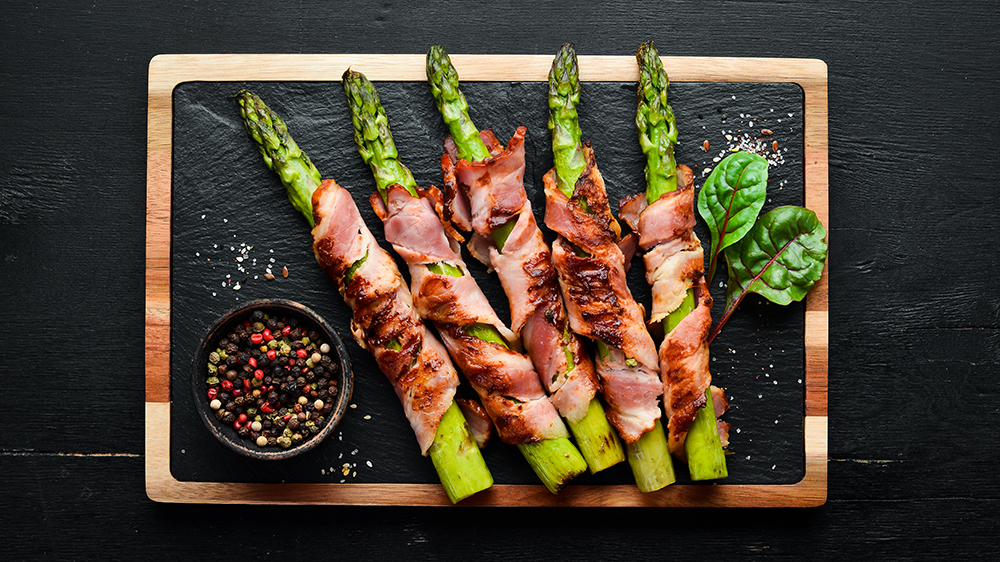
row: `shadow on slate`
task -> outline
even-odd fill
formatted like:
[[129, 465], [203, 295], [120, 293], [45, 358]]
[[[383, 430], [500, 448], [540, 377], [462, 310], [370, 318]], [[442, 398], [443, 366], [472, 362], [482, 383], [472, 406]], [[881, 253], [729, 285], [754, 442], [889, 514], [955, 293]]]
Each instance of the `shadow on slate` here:
[[[267, 169], [242, 126], [233, 95], [243, 87], [252, 90], [284, 118], [293, 137], [322, 173], [350, 190], [372, 232], [381, 240], [383, 228], [366, 201], [374, 189], [372, 177], [356, 152], [346, 101], [340, 82], [190, 82], [174, 90], [173, 211], [171, 262], [171, 474], [183, 481], [276, 482], [438, 483], [431, 461], [420, 456], [416, 441], [392, 388], [367, 352], [348, 342], [355, 373], [354, 404], [331, 440], [296, 458], [282, 461], [257, 461], [234, 454], [215, 441], [198, 418], [188, 386], [193, 353], [210, 324], [225, 311], [253, 298], [285, 298], [299, 301], [320, 313], [350, 342], [350, 310], [314, 261], [308, 223], [292, 208], [275, 174]], [[732, 424], [728, 484], [790, 484], [804, 475], [804, 304], [778, 307], [752, 295], [742, 304], [711, 347], [714, 383], [726, 389], [732, 407], [725, 419]], [[761, 138], [760, 129], [769, 128], [782, 149], [780, 165], [771, 167], [765, 212], [780, 205], [804, 205], [803, 91], [795, 84], [674, 83], [670, 95], [680, 131], [677, 160], [692, 167], [699, 190], [715, 157], [723, 156], [742, 134]], [[612, 202], [644, 189], [643, 161], [635, 131], [635, 83], [584, 83], [580, 118], [585, 140], [591, 140]], [[525, 185], [540, 226], [544, 210], [541, 176], [552, 166], [545, 83], [463, 83], [474, 122], [506, 141], [519, 125], [527, 126]], [[401, 157], [421, 186], [441, 185], [439, 159], [446, 130], [423, 82], [377, 82]], [[536, 484], [537, 479], [516, 448], [494, 440], [483, 453], [497, 483]], [[467, 264], [504, 321], [509, 322], [508, 304], [498, 281], [465, 252]], [[626, 462], [596, 475], [582, 475], [575, 482], [617, 484], [633, 482]], [[649, 307], [650, 295], [638, 257], [629, 274], [630, 287], [638, 301]], [[725, 267], [711, 281], [716, 322], [725, 305]], [[710, 235], [699, 217], [697, 233], [707, 247]], [[277, 276], [273, 281], [263, 278], [268, 267]], [[687, 482], [686, 471], [679, 465], [680, 482]], [[459, 392], [472, 392], [465, 382]]]

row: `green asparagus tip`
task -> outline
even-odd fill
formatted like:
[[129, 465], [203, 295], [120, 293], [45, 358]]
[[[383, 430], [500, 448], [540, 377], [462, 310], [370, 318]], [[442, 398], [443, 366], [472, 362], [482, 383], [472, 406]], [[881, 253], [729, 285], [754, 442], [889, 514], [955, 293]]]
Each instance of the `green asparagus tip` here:
[[292, 138], [283, 119], [273, 111], [255, 94], [247, 90], [241, 90], [235, 96], [246, 131], [255, 143], [266, 165], [277, 173], [286, 190], [293, 207], [303, 214], [312, 227], [313, 223], [311, 196], [321, 181], [321, 175], [306, 154], [302, 152]]
[[647, 202], [651, 204], [666, 192], [675, 191], [677, 187], [676, 166], [674, 151], [678, 136], [674, 114], [667, 100], [669, 80], [652, 40], [642, 43], [637, 51], [636, 56], [640, 71], [636, 124], [641, 148], [647, 158], [646, 172], [647, 186]]
[[389, 126], [389, 122], [377, 91], [364, 74], [348, 69], [343, 75], [343, 85], [351, 115], [356, 146], [364, 162], [370, 166], [376, 181], [376, 187], [383, 198], [388, 187], [397, 183], [403, 186], [412, 195], [416, 196], [416, 183], [410, 171], [400, 161]]
[[582, 134], [579, 125], [577, 107], [580, 102], [580, 88], [577, 56], [573, 44], [565, 43], [554, 59], [549, 75], [549, 90], [548, 94], [549, 112], [548, 127], [551, 131], [554, 164], [557, 176], [557, 187], [568, 197], [572, 197], [576, 182], [586, 167], [581, 140]]
[[469, 114], [469, 107], [466, 99], [459, 88], [459, 76], [443, 46], [434, 45], [428, 50], [426, 61], [426, 71], [428, 83], [438, 109], [456, 145], [458, 158], [471, 162], [477, 162], [489, 158], [490, 154]]

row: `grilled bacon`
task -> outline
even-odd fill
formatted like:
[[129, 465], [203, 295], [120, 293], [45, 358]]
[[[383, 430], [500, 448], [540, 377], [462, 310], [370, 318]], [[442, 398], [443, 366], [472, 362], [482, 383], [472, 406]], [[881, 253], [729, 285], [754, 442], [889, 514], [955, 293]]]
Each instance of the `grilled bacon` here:
[[[419, 191], [415, 198], [402, 186], [395, 184], [387, 188], [384, 200], [374, 193], [370, 201], [377, 215], [383, 220], [387, 240], [409, 266], [414, 303], [420, 315], [434, 324], [453, 359], [477, 392], [502, 441], [509, 444], [525, 444], [569, 435], [566, 428], [542, 387], [529, 358], [498, 342], [487, 341], [470, 333], [469, 326], [482, 325], [493, 327], [511, 343], [517, 338], [499, 319], [466, 267], [458, 251], [457, 241], [450, 237], [437, 211], [443, 195], [435, 188]], [[427, 265], [441, 264], [458, 269], [462, 275], [453, 276], [444, 271], [435, 274]]]
[[[314, 252], [319, 265], [337, 285], [341, 294], [353, 312], [351, 331], [357, 343], [371, 352], [380, 368], [389, 380], [403, 406], [405, 414], [417, 438], [422, 454], [427, 455], [442, 417], [453, 401], [458, 384], [457, 373], [444, 347], [429, 331], [418, 315], [407, 287], [393, 259], [379, 245], [365, 224], [350, 194], [334, 181], [327, 179], [313, 192], [312, 203], [315, 226], [312, 231]], [[348, 271], [361, 262], [348, 277]]]
[[[665, 194], [648, 206], [643, 193], [620, 201], [620, 215], [639, 235], [639, 247], [643, 250], [647, 281], [652, 287], [652, 307], [650, 323], [659, 322], [682, 303], [688, 290], [692, 289], [696, 307], [676, 327], [667, 334], [659, 349], [660, 366], [663, 379], [664, 404], [668, 419], [668, 441], [672, 455], [685, 459], [684, 443], [687, 431], [700, 409], [706, 405], [705, 389], [710, 387], [709, 352], [707, 339], [711, 324], [712, 299], [704, 275], [703, 248], [693, 229], [695, 225], [693, 174], [688, 167], [682, 165], [677, 168], [677, 190]], [[721, 389], [711, 387], [716, 416], [720, 416], [729, 408]], [[728, 423], [718, 420], [718, 424], [723, 445], [728, 443]]]
[[[552, 266], [550, 250], [537, 224], [523, 186], [525, 163], [524, 140], [526, 128], [519, 127], [505, 148], [490, 130], [482, 131], [480, 136], [490, 152], [491, 158], [473, 163], [458, 159], [456, 147], [449, 136], [445, 142], [445, 152], [441, 160], [449, 205], [456, 210], [451, 215], [458, 225], [475, 230], [469, 247], [473, 255], [496, 271], [510, 303], [512, 332], [520, 336], [544, 387], [560, 414], [575, 423], [582, 419], [598, 389], [598, 385], [592, 362], [578, 337], [568, 331], [566, 312], [560, 296], [556, 272]], [[514, 220], [501, 252], [492, 236], [493, 232]], [[572, 360], [567, 356], [566, 349], [570, 351]]]
[[596, 369], [609, 407], [608, 418], [628, 443], [633, 443], [653, 427], [660, 414], [658, 399], [663, 390], [659, 374], [659, 364], [655, 345], [645, 326], [642, 310], [632, 296], [626, 283], [624, 254], [619, 246], [621, 228], [611, 213], [603, 180], [597, 167], [593, 151], [588, 142], [583, 146], [587, 166], [576, 184], [573, 197], [569, 198], [558, 189], [555, 169], [551, 170], [543, 177], [546, 199], [545, 223], [560, 235], [552, 245], [552, 262], [557, 272], [573, 332], [603, 342], [609, 348], [606, 356], [595, 356]]

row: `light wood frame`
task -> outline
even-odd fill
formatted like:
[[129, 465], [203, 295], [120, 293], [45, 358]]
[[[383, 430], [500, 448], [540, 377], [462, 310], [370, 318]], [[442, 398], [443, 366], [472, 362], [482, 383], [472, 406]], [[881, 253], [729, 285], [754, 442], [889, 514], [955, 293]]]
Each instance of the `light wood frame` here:
[[[372, 80], [425, 81], [425, 55], [158, 55], [149, 64], [148, 99], [145, 326], [145, 445], [146, 493], [154, 501], [192, 503], [391, 505], [451, 505], [439, 484], [376, 484], [320, 483], [300, 484], [197, 482], [178, 481], [170, 472], [170, 287], [172, 131], [173, 127], [172, 96], [175, 86], [188, 81], [340, 81], [340, 74], [349, 66], [364, 72]], [[810, 507], [824, 504], [827, 496], [828, 275], [827, 270], [807, 297], [805, 317], [805, 474], [800, 482], [784, 485], [673, 485], [654, 493], [642, 494], [632, 485], [572, 485], [556, 496], [540, 485], [497, 485], [464, 501], [459, 505], [531, 506]], [[786, 82], [798, 84], [804, 90], [805, 200], [829, 232], [828, 191], [828, 111], [827, 66], [822, 60], [804, 59], [662, 57], [672, 82]], [[552, 55], [451, 55], [463, 81], [546, 81]], [[639, 73], [633, 56], [579, 56], [581, 81], [637, 81]]]

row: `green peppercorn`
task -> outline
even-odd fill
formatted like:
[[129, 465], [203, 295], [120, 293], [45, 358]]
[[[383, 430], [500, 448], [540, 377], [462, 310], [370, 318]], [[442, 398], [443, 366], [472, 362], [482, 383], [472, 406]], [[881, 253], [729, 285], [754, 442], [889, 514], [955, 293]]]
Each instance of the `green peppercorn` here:
[[220, 354], [214, 351], [209, 354], [209, 355], [208, 359], [212, 366], [216, 366], [221, 360]]
[[252, 329], [254, 333], [258, 333], [262, 332], [265, 328], [264, 324], [260, 322], [256, 322], [252, 325]]
[[278, 445], [287, 450], [292, 444], [292, 440], [290, 437], [282, 436], [277, 439]]
[[206, 384], [209, 386], [214, 386], [220, 384], [218, 377], [212, 376], [211, 376], [206, 379]]

